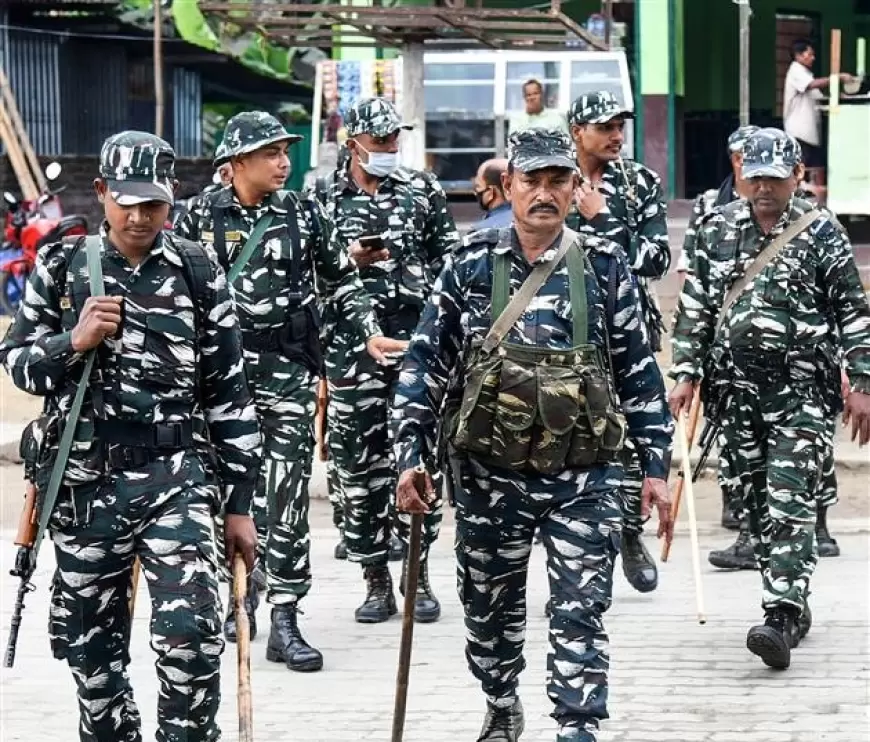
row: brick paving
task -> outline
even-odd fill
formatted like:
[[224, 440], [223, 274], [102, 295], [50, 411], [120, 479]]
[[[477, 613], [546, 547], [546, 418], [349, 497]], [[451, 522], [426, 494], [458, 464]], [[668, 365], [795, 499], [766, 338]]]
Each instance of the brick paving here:
[[[660, 590], [650, 595], [635, 594], [618, 573], [613, 607], [606, 618], [612, 641], [611, 720], [605, 724], [600, 742], [858, 742], [870, 738], [867, 710], [870, 655], [868, 648], [868, 541], [865, 521], [854, 519], [834, 523], [845, 556], [822, 562], [814, 581], [813, 608], [816, 626], [794, 656], [791, 669], [780, 673], [767, 669], [744, 649], [745, 631], [760, 618], [758, 577], [753, 573], [722, 573], [703, 566], [708, 622], [702, 627], [696, 623], [687, 534], [679, 533], [670, 562], [662, 567]], [[264, 658], [269, 609], [260, 605], [261, 633], [251, 649], [256, 742], [328, 742], [389, 739], [401, 620], [373, 626], [355, 624], [352, 615], [363, 594], [359, 567], [331, 559], [335, 533], [326, 524], [326, 503], [315, 502], [313, 539], [314, 589], [305, 603], [304, 631], [325, 654], [325, 670], [312, 675], [294, 674]], [[484, 700], [464, 665], [462, 619], [454, 588], [450, 524], [433, 554], [432, 578], [445, 610], [440, 623], [417, 627], [405, 742], [474, 742], [482, 720]], [[49, 578], [53, 567], [51, 548], [45, 548], [36, 581], [39, 591], [29, 596], [15, 669], [4, 670], [0, 682], [0, 741], [5, 742], [69, 742], [77, 738], [77, 713], [72, 680], [64, 663], [51, 659], [45, 634]], [[530, 608], [526, 654], [528, 661], [521, 688], [528, 723], [522, 742], [551, 742], [556, 736], [545, 691], [546, 620], [543, 614], [546, 586], [542, 554], [537, 547], [530, 572]], [[144, 722], [144, 740], [153, 739], [156, 697], [153, 657], [148, 645], [145, 588], [142, 584], [133, 633], [131, 673]], [[237, 740], [235, 646], [229, 645], [225, 656], [224, 701], [220, 717], [226, 742]], [[4, 530], [0, 582], [0, 628], [5, 646], [16, 581], [9, 576], [12, 533]], [[712, 523], [703, 523], [701, 541], [703, 550], [722, 545], [729, 537]]]

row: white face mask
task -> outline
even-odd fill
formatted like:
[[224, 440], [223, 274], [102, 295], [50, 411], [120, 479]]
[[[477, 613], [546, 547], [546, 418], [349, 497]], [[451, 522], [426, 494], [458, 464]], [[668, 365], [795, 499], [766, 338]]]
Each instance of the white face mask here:
[[364, 147], [357, 141], [357, 147], [368, 155], [368, 161], [364, 162], [360, 159], [360, 165], [366, 172], [375, 177], [385, 177], [397, 169], [399, 165], [399, 156], [398, 152], [393, 153], [377, 152], [371, 152]]

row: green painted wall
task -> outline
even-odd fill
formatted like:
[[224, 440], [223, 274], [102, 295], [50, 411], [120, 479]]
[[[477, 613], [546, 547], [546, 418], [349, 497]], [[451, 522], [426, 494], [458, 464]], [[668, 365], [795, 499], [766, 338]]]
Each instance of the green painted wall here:
[[[685, 111], [737, 110], [739, 103], [739, 50], [738, 7], [729, 0], [693, 0], [684, 4], [684, 27], [686, 90]], [[854, 71], [856, 38], [860, 35], [870, 36], [870, 18], [856, 16], [851, 10], [852, 4], [846, 0], [751, 0], [753, 14], [750, 39], [750, 74], [751, 108], [773, 110], [776, 99], [775, 35], [777, 12], [801, 14], [818, 13], [821, 27], [821, 48], [817, 50], [816, 75], [827, 75], [829, 71], [829, 45], [831, 28], [840, 28], [843, 34], [842, 70]]]
[[669, 17], [670, 0], [644, 0], [640, 16], [640, 45], [641, 95], [665, 95], [671, 91], [670, 49], [671, 37], [671, 26], [673, 22], [674, 65], [674, 92], [678, 95], [684, 95], [685, 79], [683, 59], [684, 51], [684, 23], [683, 0], [672, 0], [674, 15], [673, 21]]

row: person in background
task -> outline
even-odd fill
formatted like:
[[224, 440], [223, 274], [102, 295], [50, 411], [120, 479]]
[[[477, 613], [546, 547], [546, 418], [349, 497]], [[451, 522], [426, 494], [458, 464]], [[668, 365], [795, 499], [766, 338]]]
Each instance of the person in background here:
[[[784, 127], [785, 132], [798, 140], [802, 151], [804, 164], [810, 177], [816, 196], [821, 198], [825, 180], [824, 176], [825, 158], [821, 132], [821, 118], [817, 103], [823, 98], [821, 89], [830, 87], [832, 77], [814, 77], [812, 67], [815, 60], [815, 51], [811, 43], [803, 38], [793, 42], [791, 50], [792, 61], [786, 75], [784, 86], [783, 113]], [[848, 82], [854, 79], [851, 75], [842, 72], [839, 76], [841, 82]]]
[[525, 104], [525, 112], [514, 115], [511, 119], [509, 127], [509, 134], [530, 129], [556, 129], [569, 134], [567, 118], [562, 112], [544, 107], [544, 92], [542, 83], [536, 79], [529, 79], [523, 85], [523, 96]]
[[483, 218], [478, 221], [471, 227], [471, 231], [476, 231], [484, 229], [509, 227], [512, 220], [512, 211], [502, 186], [502, 175], [507, 171], [508, 161], [502, 158], [488, 160], [481, 164], [473, 181], [474, 193], [476, 199], [481, 208], [485, 213]]

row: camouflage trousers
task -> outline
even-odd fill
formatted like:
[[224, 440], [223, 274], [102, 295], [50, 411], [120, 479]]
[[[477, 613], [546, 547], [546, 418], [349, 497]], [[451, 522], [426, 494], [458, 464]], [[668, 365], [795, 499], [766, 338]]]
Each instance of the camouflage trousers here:
[[[398, 366], [381, 367], [366, 355], [360, 355], [356, 377], [329, 381], [329, 402], [327, 410], [329, 456], [335, 468], [339, 496], [343, 498], [343, 524], [349, 559], [364, 565], [387, 564], [393, 523], [403, 542], [407, 543], [411, 517], [405, 514], [396, 517], [394, 501], [397, 476], [388, 429], [391, 402], [398, 377]], [[429, 548], [437, 539], [442, 518], [441, 499], [425, 518], [422, 545], [422, 558], [426, 558]], [[441, 477], [435, 476], [435, 485], [440, 489]]]
[[[314, 441], [313, 420], [316, 403], [316, 379], [300, 368], [297, 375], [298, 384], [285, 396], [276, 398], [263, 389], [253, 388], [263, 440], [262, 468], [259, 476], [252, 509], [258, 536], [258, 561], [265, 569], [267, 580], [267, 601], [275, 605], [292, 604], [307, 594], [311, 586], [309, 514], [309, 485], [312, 469]], [[216, 521], [216, 533], [222, 533], [222, 518]], [[223, 539], [219, 538], [219, 554], [224, 554]]]
[[[728, 508], [740, 522], [745, 517], [739, 483], [732, 474], [735, 469], [729, 458], [729, 453], [725, 443], [724, 436], [720, 434], [719, 445], [719, 464], [717, 478]], [[826, 451], [817, 502], [819, 508], [827, 508], [836, 504], [838, 500], [838, 491], [834, 450], [832, 446]], [[836, 425], [836, 420], [832, 418], [828, 422], [830, 429], [829, 440], [833, 441]]]
[[624, 475], [620, 491], [623, 511], [623, 533], [640, 536], [643, 532], [643, 526], [644, 520], [641, 514], [643, 474], [637, 449], [631, 440], [627, 440], [622, 454]]
[[221, 739], [215, 718], [220, 704], [220, 658], [224, 645], [220, 632], [219, 601], [210, 526], [218, 495], [214, 487], [207, 485], [198, 459], [180, 454], [158, 460], [136, 471], [134, 478], [125, 473], [102, 485], [76, 488], [74, 503], [69, 489], [63, 492], [50, 522], [57, 563], [51, 598], [49, 630], [54, 657], [67, 660], [77, 686], [80, 716], [79, 733], [81, 742], [141, 742], [141, 723], [128, 672], [129, 607], [132, 568], [137, 555], [151, 595], [151, 646], [157, 655], [156, 667], [159, 684], [157, 741], [162, 742], [202, 742]]
[[810, 579], [818, 560], [814, 529], [826, 465], [833, 446], [832, 435], [833, 427], [823, 404], [811, 391], [787, 387], [773, 391], [733, 388], [723, 418], [723, 435], [733, 482], [741, 494], [757, 561], [762, 574], [763, 591], [762, 604], [765, 609], [784, 604], [803, 610], [808, 596]]
[[461, 486], [456, 488], [456, 545], [458, 593], [465, 612], [466, 654], [471, 672], [480, 682], [491, 706], [508, 707], [516, 697], [519, 676], [525, 665], [523, 654], [527, 604], [526, 593], [528, 564], [535, 532], [539, 528], [546, 555], [552, 610], [549, 629], [550, 648], [547, 665], [547, 691], [554, 705], [553, 715], [566, 736], [580, 729], [579, 742], [594, 742], [599, 720], [607, 718], [608, 640], [601, 617], [611, 604], [613, 566], [620, 542], [621, 506], [618, 490], [622, 474], [620, 467], [601, 467], [565, 480], [539, 477], [527, 478], [502, 470], [485, 468], [472, 459], [462, 464]]

